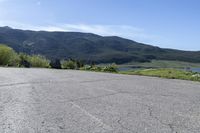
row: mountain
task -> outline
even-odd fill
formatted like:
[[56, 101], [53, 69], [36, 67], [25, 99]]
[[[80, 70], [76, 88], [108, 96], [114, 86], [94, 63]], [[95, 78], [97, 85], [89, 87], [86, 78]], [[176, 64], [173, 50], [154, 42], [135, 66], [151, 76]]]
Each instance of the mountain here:
[[110, 63], [114, 62], [118, 64], [125, 63], [133, 61], [140, 62], [145, 62], [149, 61], [153, 59], [166, 60], [175, 60], [191, 62], [200, 62], [200, 51], [185, 51], [170, 49], [165, 49], [153, 46], [140, 43], [130, 40], [122, 38], [115, 36], [109, 36], [105, 37], [89, 33], [69, 32], [55, 32], [37, 31], [25, 30], [13, 29], [9, 27], [0, 27], [0, 44], [5, 44], [11, 47], [18, 52], [23, 52], [29, 54], [40, 54], [45, 56], [50, 59], [66, 59], [71, 58], [86, 61], [84, 62], [106, 63]]

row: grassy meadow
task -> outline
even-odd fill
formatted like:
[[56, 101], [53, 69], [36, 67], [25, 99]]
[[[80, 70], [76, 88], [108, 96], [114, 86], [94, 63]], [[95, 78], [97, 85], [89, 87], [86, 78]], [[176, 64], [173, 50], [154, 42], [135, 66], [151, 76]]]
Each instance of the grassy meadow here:
[[193, 81], [200, 81], [200, 73], [195, 73], [190, 71], [186, 71], [175, 69], [164, 68], [160, 69], [147, 69], [141, 70], [129, 71], [119, 72], [122, 74], [135, 75], [150, 76], [163, 78], [174, 79], [190, 80]]
[[126, 63], [128, 64], [119, 65], [119, 67], [128, 67], [143, 68], [189, 68], [187, 67], [196, 68], [200, 68], [200, 63], [193, 63], [189, 62], [177, 61], [161, 60], [153, 60], [150, 62], [146, 62], [142, 63], [134, 62]]

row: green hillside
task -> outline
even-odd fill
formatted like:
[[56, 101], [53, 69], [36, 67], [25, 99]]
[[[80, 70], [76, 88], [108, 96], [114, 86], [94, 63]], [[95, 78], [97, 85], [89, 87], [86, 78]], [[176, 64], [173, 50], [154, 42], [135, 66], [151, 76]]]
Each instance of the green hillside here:
[[9, 27], [0, 27], [0, 43], [5, 44], [11, 47], [18, 52], [23, 52], [29, 54], [39, 54], [44, 56], [50, 59], [66, 59], [71, 58], [84, 61], [84, 62], [89, 63], [93, 62], [96, 63], [111, 63], [116, 62], [114, 63], [121, 64], [131, 62], [148, 62], [153, 59], [160, 60], [174, 60], [190, 62], [200, 62], [200, 52], [184, 51], [168, 49], [164, 49], [157, 47], [140, 43], [130, 40], [114, 36], [106, 37], [101, 36], [89, 33], [67, 32], [57, 32], [35, 31], [23, 30], [13, 29]]

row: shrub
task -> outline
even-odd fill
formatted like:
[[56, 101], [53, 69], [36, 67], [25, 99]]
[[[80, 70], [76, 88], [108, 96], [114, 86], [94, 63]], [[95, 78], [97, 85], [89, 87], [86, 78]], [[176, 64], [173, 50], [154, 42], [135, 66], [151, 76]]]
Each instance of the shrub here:
[[7, 46], [3, 45], [0, 45], [0, 65], [5, 66], [18, 66], [19, 64], [19, 59], [17, 53], [15, 53], [15, 51], [11, 48]]
[[31, 55], [33, 56], [28, 56], [28, 61], [31, 65], [31, 67], [35, 67], [48, 68], [50, 67], [50, 63], [49, 65], [50, 61], [43, 56], [39, 55]]
[[80, 68], [80, 70], [84, 70], [93, 71], [98, 71], [98, 72], [102, 71], [102, 67], [93, 65], [85, 65], [85, 66]]
[[61, 69], [61, 64], [59, 59], [54, 59], [56, 60], [51, 60], [50, 64], [51, 68], [60, 69]]
[[83, 67], [84, 67], [84, 63], [81, 61], [76, 61], [76, 65], [78, 69], [79, 67], [79, 69]]
[[19, 65], [20, 67], [24, 67], [28, 68], [32, 66], [31, 65], [29, 61], [30, 56], [27, 55], [23, 53], [20, 53], [19, 56], [20, 61]]
[[9, 62], [8, 66], [12, 66], [19, 67], [20, 63], [20, 59], [17, 53], [14, 52]]
[[77, 65], [76, 61], [70, 60], [63, 60], [62, 62], [61, 60], [61, 65], [63, 69], [77, 69]]
[[80, 70], [91, 70], [92, 66], [88, 65], [86, 65], [82, 67], [81, 66]]
[[103, 67], [102, 71], [105, 72], [117, 72], [118, 70], [117, 69], [117, 65], [116, 64], [113, 64]]
[[93, 71], [97, 71], [98, 72], [102, 71], [103, 68], [98, 66], [92, 66], [90, 70]]
[[116, 64], [112, 64], [107, 66], [102, 67], [93, 65], [91, 66], [92, 65], [87, 65], [81, 68], [81, 70], [98, 71], [96, 72], [113, 72], [114, 73], [118, 71], [117, 68]]

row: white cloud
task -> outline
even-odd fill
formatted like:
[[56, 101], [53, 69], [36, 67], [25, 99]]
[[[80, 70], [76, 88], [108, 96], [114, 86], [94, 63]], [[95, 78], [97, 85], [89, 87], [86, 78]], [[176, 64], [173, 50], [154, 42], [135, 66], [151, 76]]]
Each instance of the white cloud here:
[[149, 42], [149, 43], [156, 39], [158, 36], [146, 34], [144, 29], [138, 28], [132, 26], [124, 25], [96, 25], [78, 24], [60, 24], [62, 25], [50, 26], [42, 26], [36, 27], [33, 29], [38, 30], [55, 31], [69, 31], [82, 32], [93, 33], [98, 34], [104, 36], [118, 36], [127, 38], [143, 42]]
[[13, 22], [0, 22], [0, 26], [4, 26], [6, 25], [16, 28], [23, 29], [28, 30], [26, 29], [40, 31], [40, 30], [49, 31], [63, 31], [70, 32], [68, 31], [76, 32], [80, 32], [93, 33], [104, 36], [118, 36], [134, 40], [141, 42], [148, 43], [153, 43], [160, 37], [158, 36], [147, 34], [145, 30], [143, 29], [127, 25], [98, 25], [92, 24], [94, 25], [86, 24], [64, 24], [48, 25], [36, 26], [25, 24]]

